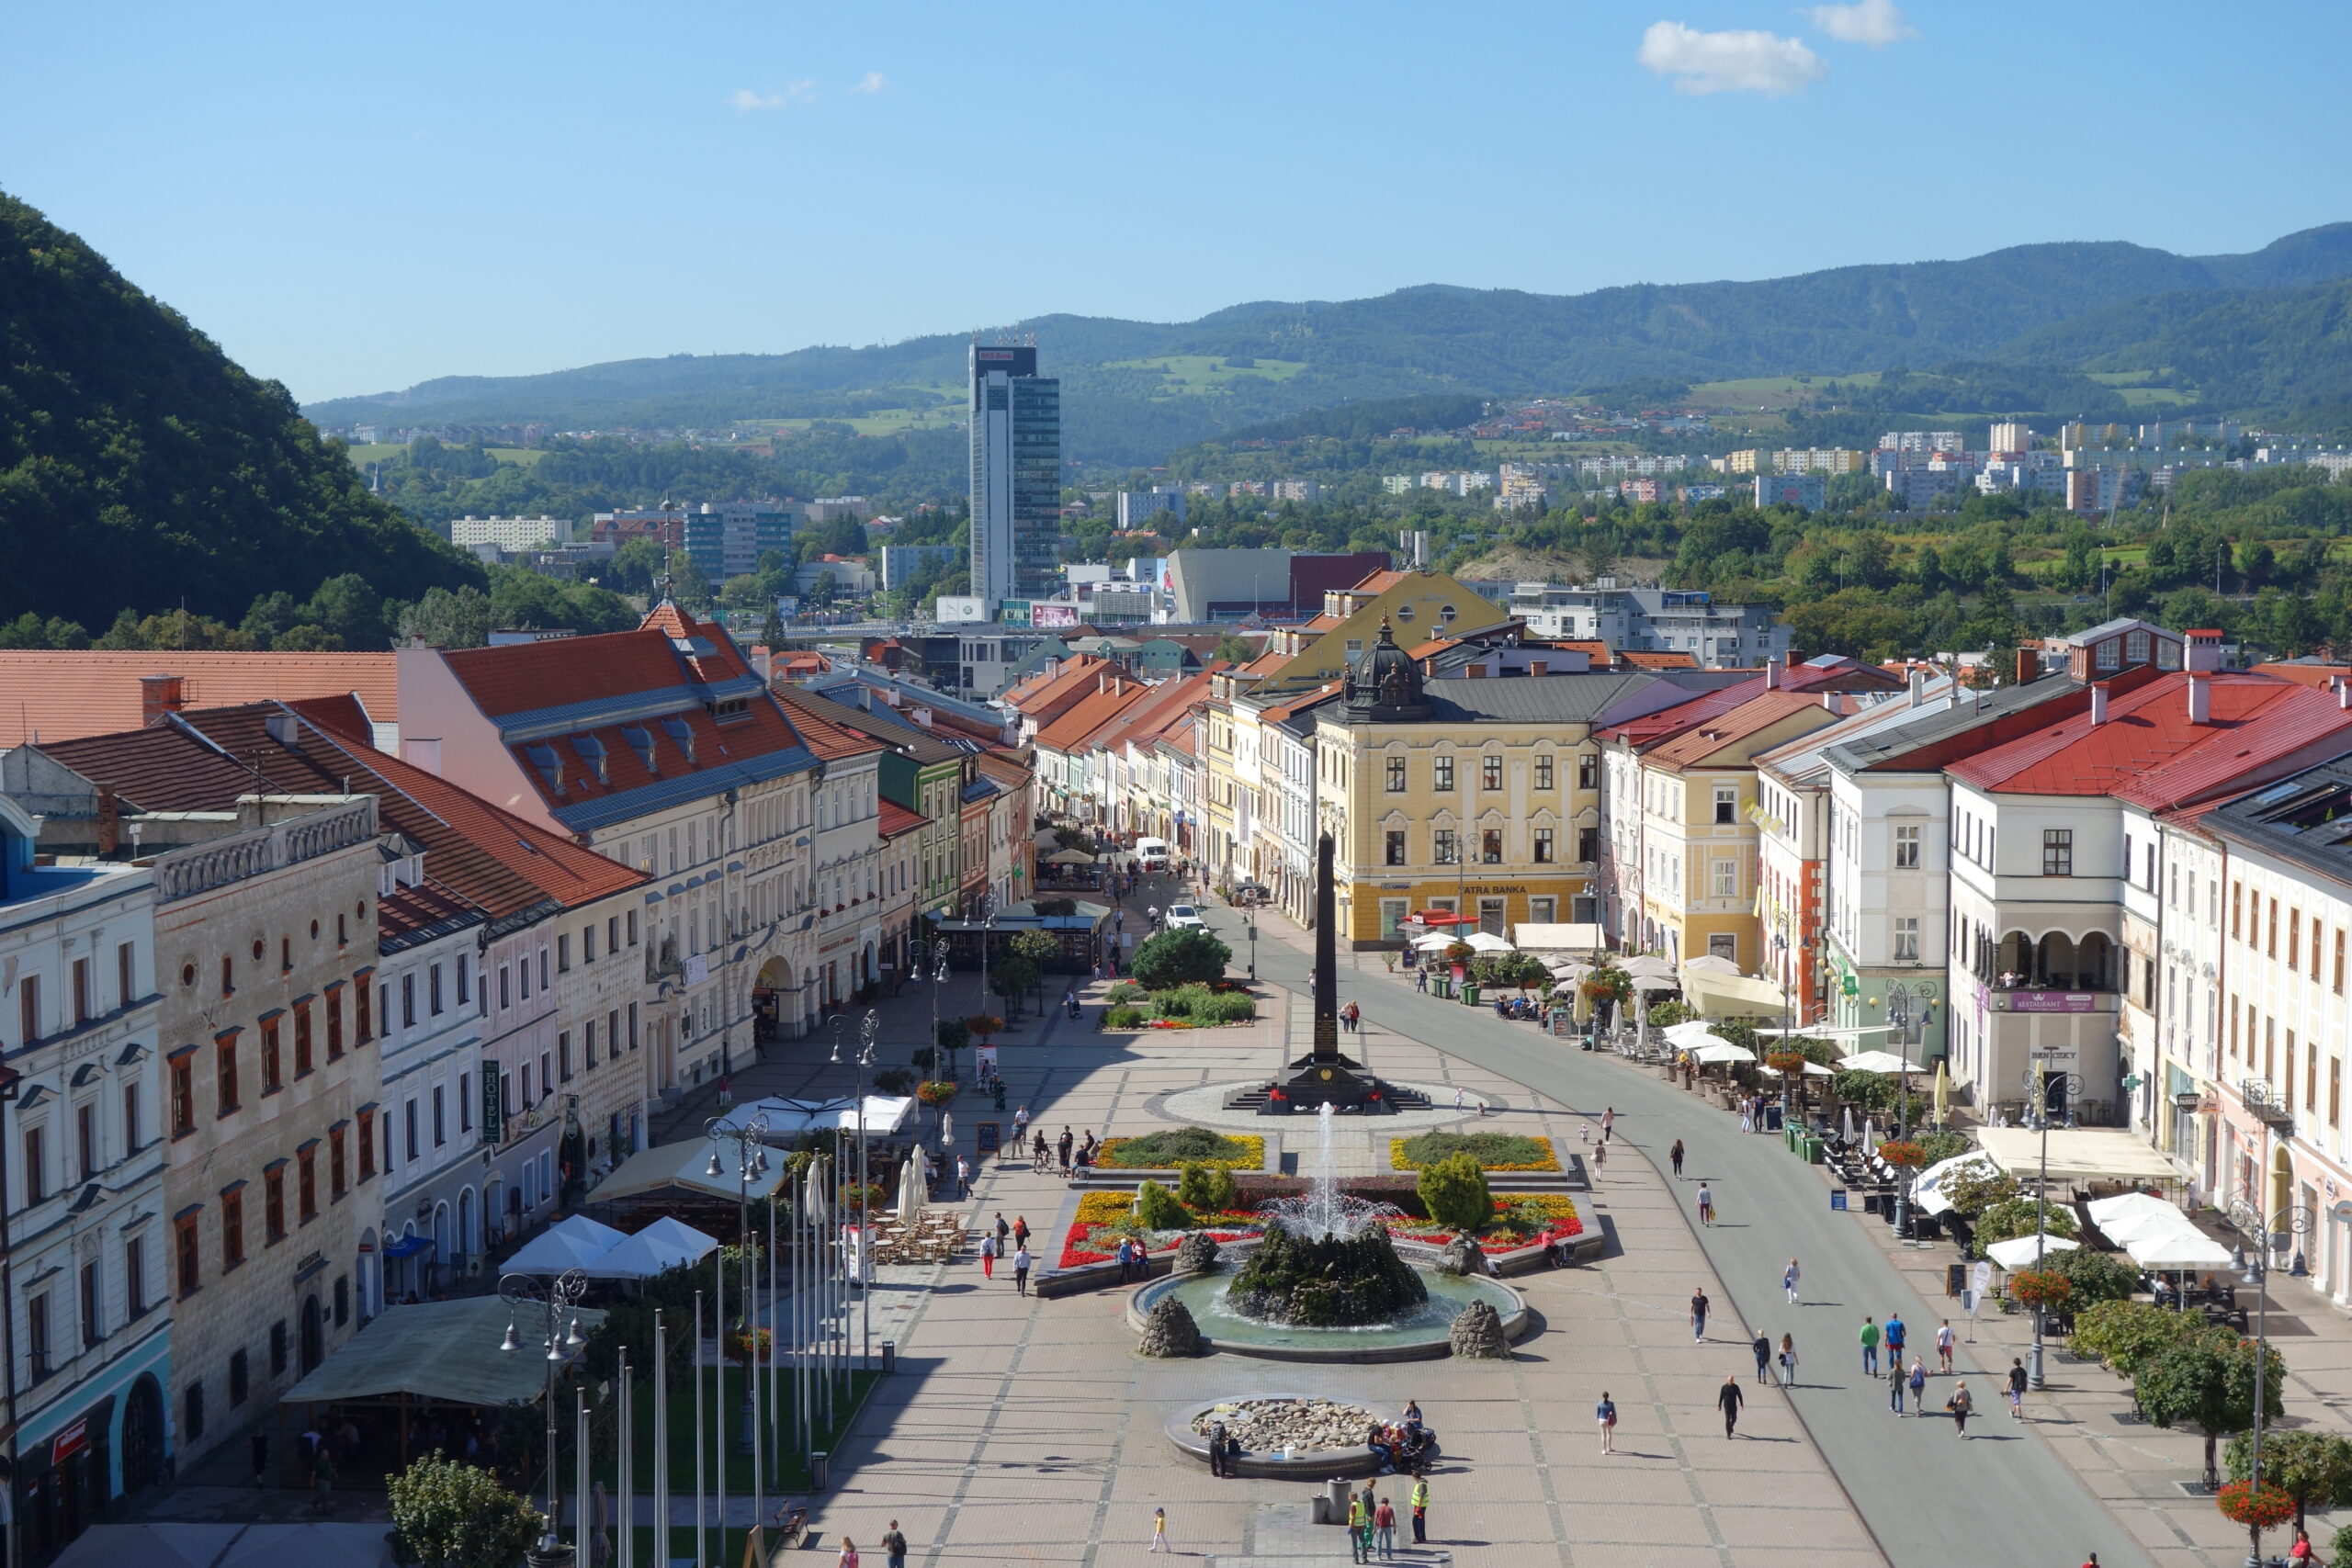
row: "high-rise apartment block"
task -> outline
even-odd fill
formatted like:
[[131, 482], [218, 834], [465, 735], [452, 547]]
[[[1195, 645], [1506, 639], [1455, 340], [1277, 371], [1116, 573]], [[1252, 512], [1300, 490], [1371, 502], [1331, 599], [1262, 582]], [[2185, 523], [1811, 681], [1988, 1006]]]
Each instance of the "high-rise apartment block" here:
[[687, 553], [714, 584], [731, 577], [756, 571], [760, 556], [772, 550], [790, 555], [797, 509], [775, 502], [746, 502], [706, 504], [688, 510], [684, 519], [683, 543]]
[[980, 345], [970, 347], [970, 530], [972, 590], [993, 604], [1010, 598], [1048, 598], [1057, 583], [1060, 460], [1059, 385], [1057, 379], [1038, 377], [1035, 345]]

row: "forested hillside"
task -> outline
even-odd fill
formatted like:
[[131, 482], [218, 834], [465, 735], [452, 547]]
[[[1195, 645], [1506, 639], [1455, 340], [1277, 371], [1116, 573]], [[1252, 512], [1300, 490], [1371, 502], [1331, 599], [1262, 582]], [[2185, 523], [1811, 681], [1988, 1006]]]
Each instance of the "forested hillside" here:
[[327, 580], [351, 572], [401, 598], [482, 580], [481, 570], [369, 495], [337, 448], [321, 440], [283, 387], [250, 377], [180, 316], [120, 276], [99, 254], [22, 202], [0, 193], [0, 623], [28, 612], [104, 628], [124, 606], [241, 615], [258, 593], [283, 592], [306, 600]]
[[[2025, 412], [2051, 409], [2094, 417], [2120, 402], [2091, 384], [2055, 386], [2092, 356], [2135, 347], [2225, 301], [2293, 292], [2352, 276], [2352, 223], [2291, 234], [2250, 255], [2188, 257], [2119, 242], [2020, 246], [1962, 261], [1849, 266], [1774, 280], [1611, 288], [1572, 297], [1425, 285], [1360, 301], [1250, 302], [1182, 324], [1048, 315], [1009, 329], [1037, 335], [1044, 367], [1065, 380], [1066, 455], [1089, 464], [1148, 464], [1177, 446], [1348, 402], [1440, 394], [1461, 398], [1575, 392], [1645, 378], [1686, 382], [1905, 368], [1915, 373], [1996, 359], [2046, 373]], [[845, 420], [896, 410], [955, 412], [968, 337], [947, 333], [878, 347], [628, 361], [520, 378], [448, 378], [394, 393], [320, 401], [306, 411], [323, 423], [508, 423], [544, 420], [560, 428], [716, 427], [739, 420]], [[2215, 384], [2266, 393], [2285, 377], [2231, 365]]]

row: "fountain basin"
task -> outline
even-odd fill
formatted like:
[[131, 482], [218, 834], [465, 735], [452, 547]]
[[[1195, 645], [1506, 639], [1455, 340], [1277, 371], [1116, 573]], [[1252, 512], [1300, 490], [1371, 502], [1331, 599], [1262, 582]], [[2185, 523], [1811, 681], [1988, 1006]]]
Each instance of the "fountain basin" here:
[[1276, 1360], [1366, 1364], [1445, 1358], [1451, 1354], [1450, 1330], [1453, 1320], [1474, 1301], [1487, 1301], [1500, 1315], [1506, 1337], [1515, 1343], [1532, 1329], [1532, 1314], [1518, 1292], [1489, 1278], [1449, 1276], [1417, 1268], [1430, 1299], [1396, 1321], [1359, 1327], [1308, 1327], [1253, 1320], [1235, 1314], [1227, 1307], [1226, 1293], [1234, 1277], [1229, 1268], [1156, 1280], [1136, 1289], [1125, 1309], [1128, 1323], [1140, 1333], [1150, 1308], [1171, 1294], [1187, 1307], [1212, 1351]]

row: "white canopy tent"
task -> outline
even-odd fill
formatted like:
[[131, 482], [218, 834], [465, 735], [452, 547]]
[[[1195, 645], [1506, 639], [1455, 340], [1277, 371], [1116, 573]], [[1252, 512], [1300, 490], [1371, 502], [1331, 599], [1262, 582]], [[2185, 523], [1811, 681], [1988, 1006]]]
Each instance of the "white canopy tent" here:
[[2142, 1269], [2155, 1271], [2216, 1269], [2232, 1266], [2236, 1260], [2232, 1249], [2192, 1227], [2186, 1231], [2159, 1233], [2140, 1237], [2125, 1244], [2125, 1250]]
[[1756, 1058], [1753, 1053], [1735, 1043], [1709, 1034], [1692, 1048], [1693, 1058], [1702, 1065], [1715, 1065], [1755, 1062]]
[[2231, 1249], [2201, 1232], [2184, 1211], [2165, 1200], [2143, 1193], [2129, 1192], [2086, 1204], [2088, 1216], [2109, 1239], [2117, 1242], [2143, 1269], [2168, 1270], [2224, 1268], [2235, 1262]]
[[1756, 1032], [1763, 1036], [1816, 1038], [1826, 1042], [1859, 1038], [1866, 1035], [1893, 1032], [1893, 1026], [1837, 1026], [1815, 1025], [1790, 1027], [1773, 1026], [1758, 1028]]
[[574, 1214], [554, 1224], [508, 1258], [502, 1267], [506, 1271], [547, 1274], [587, 1268], [627, 1238], [627, 1234], [581, 1214]]
[[1471, 932], [1463, 940], [1479, 953], [1497, 953], [1513, 951], [1512, 944], [1503, 938], [1481, 931]]
[[696, 1262], [718, 1247], [718, 1240], [666, 1214], [635, 1235], [627, 1237], [582, 1269], [592, 1278], [639, 1280], [651, 1279], [675, 1266]]
[[1553, 953], [1601, 953], [1608, 945], [1604, 931], [1599, 924], [1520, 922], [1512, 928], [1515, 943], [1521, 951]]
[[1771, 1017], [1784, 1012], [1787, 999], [1778, 987], [1768, 981], [1699, 966], [1710, 960], [1696, 960], [1685, 966], [1681, 986], [1687, 1001], [1699, 1012], [1707, 1017]]
[[[820, 1100], [771, 1097], [736, 1106], [726, 1114], [736, 1126], [747, 1126], [754, 1114], [765, 1116], [769, 1142], [787, 1141], [811, 1130], [857, 1132], [861, 1117], [859, 1104], [851, 1095]], [[862, 1103], [865, 1130], [870, 1136], [892, 1135], [902, 1130], [911, 1117], [916, 1101], [910, 1097], [867, 1095]]]
[[[2183, 1179], [2165, 1156], [2124, 1129], [2052, 1128], [2047, 1134], [2049, 1176], [2054, 1180], [2077, 1181], [2103, 1179], [2176, 1186]], [[2030, 1128], [1980, 1128], [1976, 1134], [1981, 1147], [2004, 1170], [2022, 1179], [2037, 1177], [2041, 1169], [2042, 1133]]]
[[[1828, 1077], [1834, 1076], [1831, 1069], [1819, 1064], [1808, 1061], [1804, 1066], [1800, 1076], [1810, 1077]], [[1777, 1077], [1781, 1076], [1780, 1069], [1765, 1064], [1758, 1069], [1764, 1076]]]
[[1671, 981], [1678, 977], [1677, 969], [1670, 960], [1653, 954], [1641, 954], [1623, 960], [1616, 965], [1634, 978], [1660, 978]]
[[2032, 1235], [2018, 1236], [1989, 1245], [1984, 1250], [1989, 1259], [2006, 1269], [2015, 1270], [2032, 1268], [2039, 1253], [2042, 1257], [2077, 1248], [2081, 1243], [2054, 1235], [2040, 1238]]
[[1699, 1020], [1690, 1020], [1663, 1027], [1661, 1032], [1664, 1038], [1679, 1046], [1687, 1046], [1692, 1042], [1703, 1036], [1710, 1036], [1711, 1032], [1706, 1022]]

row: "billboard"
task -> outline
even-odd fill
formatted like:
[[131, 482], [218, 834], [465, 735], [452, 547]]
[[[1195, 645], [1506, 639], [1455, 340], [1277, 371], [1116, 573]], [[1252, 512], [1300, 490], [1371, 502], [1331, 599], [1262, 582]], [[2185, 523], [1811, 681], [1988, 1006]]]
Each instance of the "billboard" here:
[[1080, 624], [1078, 607], [1067, 604], [1034, 604], [1030, 611], [1030, 625], [1042, 628], [1061, 628], [1075, 627]]
[[985, 598], [975, 595], [940, 595], [935, 602], [935, 615], [939, 623], [946, 625], [985, 622], [988, 618]]

